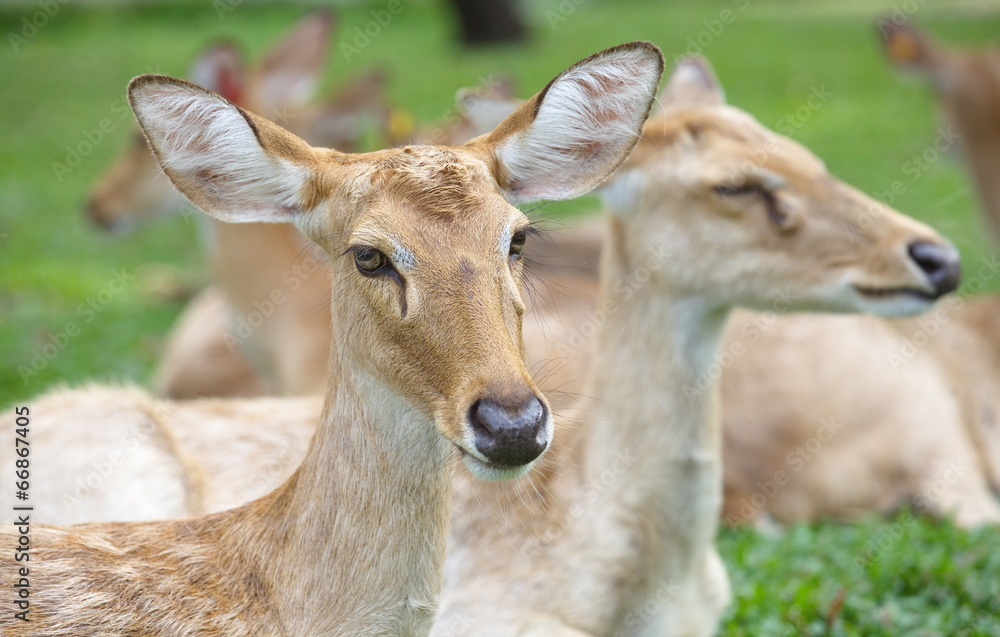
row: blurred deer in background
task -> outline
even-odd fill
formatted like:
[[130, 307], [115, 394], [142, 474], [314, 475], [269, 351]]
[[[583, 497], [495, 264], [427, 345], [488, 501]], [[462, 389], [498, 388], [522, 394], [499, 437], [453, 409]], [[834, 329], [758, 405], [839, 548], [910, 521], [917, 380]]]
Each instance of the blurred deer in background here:
[[[32, 591], [31, 622], [22, 622], [8, 614], [0, 620], [5, 636], [256, 634], [422, 635], [430, 629], [442, 580], [452, 463], [460, 455], [472, 474], [495, 481], [522, 475], [552, 442], [551, 413], [526, 372], [521, 334], [521, 256], [530, 223], [511, 203], [577, 197], [602, 183], [626, 157], [637, 140], [664, 66], [659, 48], [636, 42], [602, 51], [570, 67], [489, 134], [460, 147], [416, 146], [356, 155], [310, 146], [281, 128], [189, 83], [159, 76], [143, 76], [130, 83], [129, 100], [168, 177], [201, 209], [228, 222], [293, 222], [332, 256], [331, 275], [339, 297], [332, 310], [334, 338], [321, 424], [298, 471], [275, 492], [244, 507], [205, 517], [156, 523], [82, 525], [69, 528], [32, 527], [33, 574], [46, 585]], [[15, 567], [13, 556], [6, 557], [5, 571]], [[1, 532], [16, 540], [16, 529]]]
[[891, 62], [900, 68], [919, 73], [929, 82], [949, 124], [953, 126], [970, 169], [990, 229], [996, 242], [1000, 243], [1000, 48], [997, 44], [973, 50], [952, 49], [940, 45], [909, 22], [899, 23], [884, 17], [877, 25], [886, 54]]
[[[293, 227], [276, 224], [224, 224], [209, 220], [208, 255], [215, 283], [191, 301], [168, 338], [154, 384], [159, 394], [182, 398], [270, 393], [310, 393], [323, 387], [329, 331], [329, 283], [327, 258]], [[192, 80], [238, 104], [282, 124], [311, 143], [348, 152], [357, 151], [372, 125], [383, 129], [389, 114], [381, 96], [385, 78], [382, 72], [372, 72], [345, 86], [325, 102], [310, 102], [325, 66], [333, 19], [328, 12], [314, 12], [301, 21], [252, 68], [246, 69], [236, 48], [229, 44], [212, 45], [192, 66]], [[182, 208], [185, 200], [161, 173], [141, 134], [97, 182], [87, 213], [104, 228], [122, 229], [160, 212]]]

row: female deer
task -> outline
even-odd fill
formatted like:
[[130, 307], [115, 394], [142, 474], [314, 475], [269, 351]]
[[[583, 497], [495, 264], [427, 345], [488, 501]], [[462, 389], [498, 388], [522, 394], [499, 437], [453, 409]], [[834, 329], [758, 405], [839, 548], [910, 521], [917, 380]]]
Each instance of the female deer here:
[[[663, 67], [659, 50], [647, 43], [633, 43], [599, 53], [571, 67], [489, 135], [462, 147], [418, 146], [361, 155], [312, 148], [279, 127], [191, 84], [158, 76], [141, 76], [130, 84], [129, 100], [167, 175], [194, 204], [224, 221], [293, 222], [333, 257], [333, 351], [321, 423], [299, 470], [275, 492], [244, 507], [205, 517], [157, 523], [84, 525], [66, 528], [32, 528], [30, 574], [33, 580], [30, 622], [0, 617], [4, 635], [120, 634], [177, 635], [198, 633], [235, 635], [422, 634], [430, 627], [440, 582], [448, 515], [449, 460], [457, 449], [475, 475], [496, 479], [519, 475], [549, 444], [552, 420], [524, 368], [521, 340], [520, 257], [527, 220], [500, 195], [514, 201], [575, 196], [597, 185], [625, 158], [647, 113]], [[19, 562], [3, 557], [5, 580], [12, 581]], [[6, 528], [0, 534], [11, 547], [18, 539]]]
[[[533, 475], [503, 488], [464, 482], [458, 490], [440, 615], [433, 635], [712, 635], [728, 594], [725, 573], [712, 545], [723, 495], [717, 383], [712, 371], [726, 319], [735, 306], [782, 310], [866, 311], [892, 316], [920, 312], [956, 284], [957, 256], [953, 248], [931, 229], [881, 205], [831, 177], [821, 162], [801, 146], [768, 130], [741, 111], [723, 105], [721, 91], [705, 63], [693, 59], [679, 64], [662, 98], [666, 112], [646, 124], [642, 141], [602, 194], [608, 208], [606, 249], [602, 259], [597, 341], [583, 403], [568, 421], [579, 425], [564, 434]], [[913, 255], [933, 251], [941, 257], [934, 265]]]

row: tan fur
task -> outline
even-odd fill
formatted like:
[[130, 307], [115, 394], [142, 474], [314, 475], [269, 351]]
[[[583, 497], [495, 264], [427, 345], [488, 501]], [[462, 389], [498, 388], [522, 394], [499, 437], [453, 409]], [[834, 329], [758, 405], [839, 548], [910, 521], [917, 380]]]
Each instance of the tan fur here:
[[[497, 479], [519, 474], [525, 467], [495, 466], [473, 445], [469, 409], [479, 400], [529, 396], [541, 400], [525, 369], [521, 336], [520, 259], [512, 250], [511, 238], [528, 221], [501, 196], [501, 177], [518, 173], [522, 186], [542, 196], [573, 196], [606, 176], [636, 141], [631, 135], [603, 139], [597, 159], [578, 161], [561, 171], [569, 183], [552, 183], [550, 165], [532, 176], [517, 154], [550, 143], [555, 153], [587, 144], [586, 118], [559, 135], [539, 125], [550, 110], [566, 109], [566, 101], [534, 99], [535, 112], [513, 116], [523, 125], [520, 144], [499, 147], [487, 139], [461, 148], [417, 146], [356, 156], [313, 148], [273, 124], [186, 82], [158, 76], [141, 76], [129, 85], [130, 102], [167, 174], [183, 193], [213, 216], [237, 220], [293, 220], [332, 257], [334, 334], [321, 423], [300, 466], [278, 490], [245, 506], [209, 516], [156, 523], [104, 524], [32, 529], [32, 621], [21, 623], [9, 614], [0, 619], [4, 635], [125, 634], [162, 635], [215, 634], [239, 635], [424, 634], [430, 628], [441, 578], [446, 536], [450, 466], [457, 446], [473, 473]], [[634, 43], [593, 55], [560, 75], [580, 111], [626, 102], [617, 115], [635, 133], [648, 112], [663, 65], [660, 51], [648, 43]], [[350, 253], [366, 245], [392, 256], [395, 274], [363, 274]], [[629, 80], [585, 99], [574, 89], [628, 69]], [[0, 564], [8, 580], [18, 564], [8, 555]], [[1, 532], [12, 545], [17, 539], [8, 527]], [[505, 135], [520, 135], [516, 127], [505, 126]], [[552, 423], [546, 416], [543, 429], [548, 439]]]

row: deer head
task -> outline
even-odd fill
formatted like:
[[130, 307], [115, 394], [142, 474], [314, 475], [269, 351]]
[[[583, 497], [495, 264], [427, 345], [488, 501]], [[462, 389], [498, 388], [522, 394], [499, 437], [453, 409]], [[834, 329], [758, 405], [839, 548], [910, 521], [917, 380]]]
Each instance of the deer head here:
[[885, 315], [905, 315], [925, 310], [936, 298], [955, 289], [960, 275], [957, 251], [932, 229], [893, 210], [832, 177], [818, 158], [795, 142], [766, 129], [745, 112], [725, 105], [722, 91], [706, 61], [693, 58], [680, 62], [661, 97], [662, 111], [645, 125], [643, 141], [604, 192], [604, 198], [616, 216], [641, 215], [639, 222], [617, 224], [623, 254], [634, 255], [637, 268], [653, 254], [660, 262], [651, 275], [669, 282], [674, 294], [696, 295], [758, 309], [771, 309], [779, 299], [783, 310], [864, 311]]
[[220, 220], [235, 222], [291, 222], [323, 247], [331, 258], [334, 337], [331, 382], [374, 388], [380, 395], [400, 397], [433, 422], [437, 432], [459, 449], [470, 470], [486, 479], [515, 476], [543, 452], [553, 435], [548, 406], [525, 370], [521, 332], [521, 255], [530, 226], [513, 202], [575, 197], [597, 186], [623, 161], [637, 140], [663, 68], [659, 50], [649, 43], [632, 43], [599, 53], [569, 68], [488, 134], [459, 147], [418, 146], [354, 155], [314, 148], [278, 126], [190, 83], [159, 76], [140, 76], [129, 87], [130, 103], [167, 176], [196, 206]]

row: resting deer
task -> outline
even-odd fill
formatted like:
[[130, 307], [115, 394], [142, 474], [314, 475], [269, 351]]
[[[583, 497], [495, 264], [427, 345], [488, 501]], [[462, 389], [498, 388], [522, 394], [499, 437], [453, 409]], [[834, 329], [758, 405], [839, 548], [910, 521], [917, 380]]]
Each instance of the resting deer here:
[[980, 201], [995, 239], [1000, 241], [1000, 140], [1000, 49], [996, 46], [968, 51], [947, 49], [907, 22], [897, 23], [888, 17], [879, 21], [878, 28], [888, 59], [899, 67], [919, 72], [929, 81], [949, 123], [968, 161]]
[[[711, 377], [726, 320], [734, 306], [901, 315], [921, 311], [956, 284], [957, 254], [936, 232], [878, 203], [831, 177], [822, 163], [801, 146], [766, 129], [740, 110], [722, 105], [721, 92], [706, 65], [694, 60], [679, 64], [662, 98], [666, 112], [646, 123], [643, 140], [601, 195], [609, 210], [593, 362], [580, 408], [567, 421], [582, 424], [564, 435], [532, 476], [500, 489], [467, 483], [458, 491], [441, 613], [433, 634], [548, 635], [562, 634], [711, 635], [728, 594], [725, 573], [712, 546], [722, 499], [721, 424], [718, 383]], [[935, 265], [919, 258], [924, 252], [939, 256]]]
[[[216, 282], [192, 300], [168, 338], [154, 384], [159, 394], [176, 397], [320, 392], [329, 351], [321, 344], [329, 341], [328, 266], [320, 250], [309, 250], [309, 243], [295, 227], [271, 224], [224, 224], [210, 221], [208, 258]], [[308, 104], [325, 65], [332, 22], [328, 12], [315, 12], [306, 17], [253, 68], [246, 69], [236, 49], [227, 43], [210, 47], [194, 64], [191, 75], [196, 83], [216, 91], [236, 104], [284, 123], [311, 143], [351, 151], [357, 150], [365, 128], [363, 118], [386, 119], [386, 109], [379, 98], [384, 79], [380, 72], [363, 76], [323, 103]], [[105, 228], [121, 229], [162, 211], [179, 210], [184, 199], [163, 177], [141, 134], [96, 182], [88, 208], [90, 217]]]
[[[472, 473], [492, 480], [521, 474], [548, 446], [553, 428], [547, 407], [526, 373], [521, 340], [520, 254], [529, 222], [510, 202], [576, 196], [596, 186], [613, 171], [633, 147], [662, 73], [662, 55], [652, 44], [632, 43], [601, 52], [569, 68], [490, 134], [461, 147], [416, 146], [358, 155], [314, 148], [279, 127], [193, 85], [161, 76], [143, 76], [130, 83], [129, 100], [168, 177], [196, 206], [227, 222], [293, 222], [332, 256], [334, 339], [321, 422], [298, 471], [274, 492], [243, 507], [208, 516], [157, 523], [93, 524], [64, 528], [32, 527], [30, 565], [1, 557], [8, 582], [18, 566], [29, 566], [33, 582], [29, 623], [7, 614], [0, 620], [5, 635], [119, 634], [175, 635], [199, 633], [236, 635], [423, 634], [430, 627], [442, 574], [446, 534], [451, 461], [458, 450]], [[4, 528], [5, 541], [16, 543], [16, 531]]]

